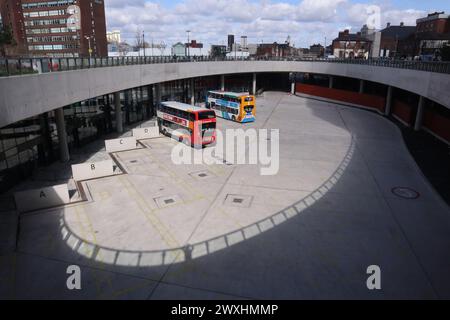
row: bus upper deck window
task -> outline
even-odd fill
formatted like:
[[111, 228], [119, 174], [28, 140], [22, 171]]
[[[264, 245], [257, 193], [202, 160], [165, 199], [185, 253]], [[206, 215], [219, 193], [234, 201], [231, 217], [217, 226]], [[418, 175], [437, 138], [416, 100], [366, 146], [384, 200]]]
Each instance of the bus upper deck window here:
[[253, 97], [246, 97], [245, 100], [245, 102], [249, 102], [253, 101]]

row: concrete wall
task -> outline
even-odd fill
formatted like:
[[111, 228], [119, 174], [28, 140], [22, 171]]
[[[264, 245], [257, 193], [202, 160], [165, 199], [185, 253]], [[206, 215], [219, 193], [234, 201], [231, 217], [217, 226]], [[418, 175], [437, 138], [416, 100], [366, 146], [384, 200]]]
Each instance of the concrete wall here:
[[311, 85], [307, 84], [297, 83], [296, 86], [296, 91], [297, 93], [320, 97], [332, 100], [335, 100], [348, 103], [365, 107], [375, 109], [380, 112], [384, 112], [386, 103], [386, 98], [374, 95], [367, 94], [343, 90], [329, 88], [315, 85]]
[[106, 94], [127, 89], [161, 82], [187, 78], [225, 74], [263, 72], [306, 72], [350, 77], [372, 81], [390, 85], [422, 95], [443, 105], [450, 108], [450, 75], [411, 70], [359, 65], [321, 62], [269, 61], [229, 61], [225, 62], [203, 62], [158, 64], [109, 67], [32, 75], [0, 78], [0, 127], [67, 105]]

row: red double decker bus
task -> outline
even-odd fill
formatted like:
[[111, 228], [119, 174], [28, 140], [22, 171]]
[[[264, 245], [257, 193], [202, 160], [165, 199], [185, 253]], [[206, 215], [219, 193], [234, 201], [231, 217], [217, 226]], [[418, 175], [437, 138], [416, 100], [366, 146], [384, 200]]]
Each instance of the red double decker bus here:
[[208, 109], [177, 102], [173, 101], [163, 102], [158, 106], [157, 115], [157, 119], [160, 132], [166, 135], [169, 135], [187, 144], [198, 147], [214, 143], [216, 139], [216, 116], [214, 112]]

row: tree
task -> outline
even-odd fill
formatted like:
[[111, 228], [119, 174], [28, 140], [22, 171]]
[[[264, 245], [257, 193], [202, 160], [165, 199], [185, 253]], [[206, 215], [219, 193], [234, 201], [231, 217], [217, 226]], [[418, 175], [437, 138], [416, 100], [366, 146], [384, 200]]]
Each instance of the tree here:
[[138, 50], [142, 48], [143, 48], [143, 39], [142, 35], [140, 31], [137, 31], [135, 35], [135, 46]]
[[0, 56], [5, 56], [6, 54], [6, 46], [9, 45], [15, 45], [15, 41], [14, 40], [12, 31], [10, 27], [11, 26], [2, 26], [4, 27], [0, 27]]

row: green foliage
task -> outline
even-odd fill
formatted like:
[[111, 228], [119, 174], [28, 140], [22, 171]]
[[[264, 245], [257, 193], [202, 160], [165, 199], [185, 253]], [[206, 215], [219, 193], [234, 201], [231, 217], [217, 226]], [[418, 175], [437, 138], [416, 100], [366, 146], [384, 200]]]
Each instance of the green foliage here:
[[8, 45], [15, 45], [15, 41], [14, 40], [12, 31], [10, 27], [8, 26], [2, 26], [4, 27], [0, 28], [0, 55], [4, 56], [5, 54], [5, 46]]
[[0, 46], [9, 45], [13, 45], [14, 43], [14, 41], [12, 31], [10, 27], [8, 26], [3, 26], [3, 28], [0, 28]]

